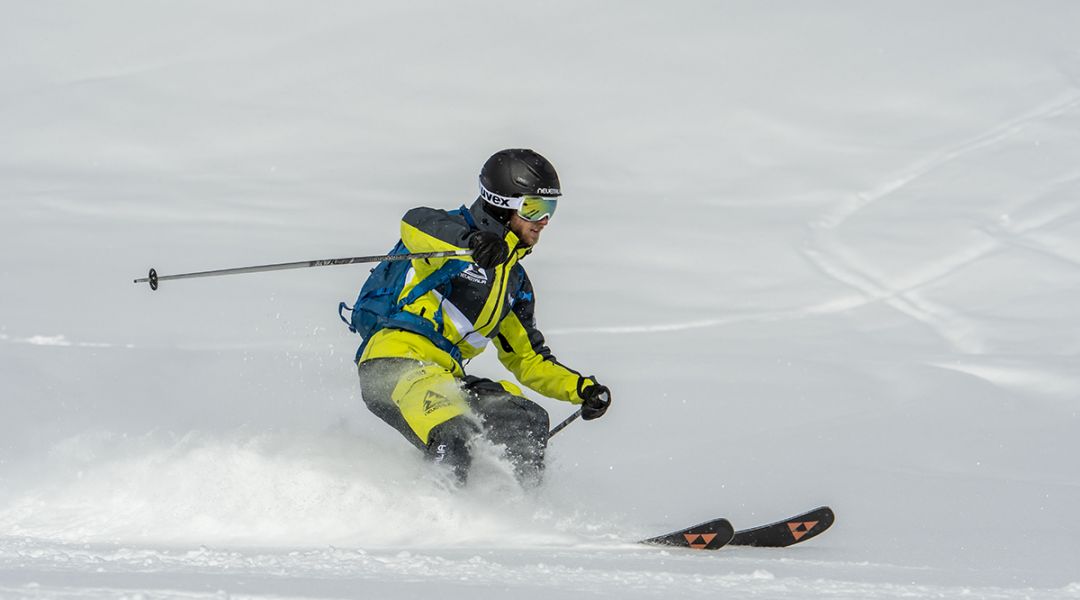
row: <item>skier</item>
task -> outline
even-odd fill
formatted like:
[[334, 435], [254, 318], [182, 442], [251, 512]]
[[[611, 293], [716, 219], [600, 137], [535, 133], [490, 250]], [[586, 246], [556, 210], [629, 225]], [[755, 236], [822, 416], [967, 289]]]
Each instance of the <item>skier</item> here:
[[472, 257], [413, 260], [398, 297], [398, 313], [380, 323], [358, 350], [357, 362], [363, 400], [371, 411], [400, 432], [430, 459], [448, 466], [459, 482], [465, 483], [472, 460], [470, 450], [474, 441], [482, 437], [505, 447], [519, 481], [528, 486], [540, 483], [550, 420], [545, 409], [525, 397], [520, 387], [508, 381], [496, 381], [465, 374], [464, 364], [493, 343], [504, 366], [525, 386], [545, 396], [581, 405], [581, 418], [591, 420], [602, 416], [611, 404], [610, 390], [591, 376], [584, 376], [556, 361], [535, 324], [533, 287], [520, 261], [533, 251], [555, 211], [561, 191], [556, 169], [541, 155], [528, 149], [507, 149], [497, 152], [485, 162], [480, 174], [480, 195], [471, 206], [450, 211], [421, 207], [406, 212], [400, 225], [402, 243], [410, 253], [472, 249]]

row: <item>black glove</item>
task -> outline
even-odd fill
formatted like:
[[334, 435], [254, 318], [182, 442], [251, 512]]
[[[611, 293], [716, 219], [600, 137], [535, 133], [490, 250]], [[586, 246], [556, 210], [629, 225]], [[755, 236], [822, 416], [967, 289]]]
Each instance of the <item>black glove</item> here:
[[477, 231], [468, 238], [469, 248], [473, 250], [472, 256], [475, 263], [479, 266], [486, 269], [494, 268], [506, 262], [509, 256], [509, 250], [506, 241], [495, 233], [484, 231]]
[[605, 386], [594, 383], [581, 391], [580, 395], [583, 399], [581, 415], [584, 420], [592, 420], [603, 416], [611, 403], [611, 397], [609, 389]]

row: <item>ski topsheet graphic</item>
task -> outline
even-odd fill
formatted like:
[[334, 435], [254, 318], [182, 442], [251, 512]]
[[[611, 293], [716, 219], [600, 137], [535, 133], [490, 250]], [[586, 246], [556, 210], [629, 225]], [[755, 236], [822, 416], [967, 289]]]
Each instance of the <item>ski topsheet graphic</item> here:
[[766, 525], [736, 532], [728, 520], [720, 518], [667, 534], [642, 540], [643, 544], [671, 546], [705, 550], [714, 550], [730, 545], [766, 547], [787, 547], [813, 538], [827, 530], [834, 523], [835, 515], [829, 507], [820, 507], [808, 512]]
[[735, 534], [734, 528], [727, 519], [719, 518], [678, 531], [644, 540], [640, 543], [708, 550], [713, 550], [721, 548], [729, 542]]
[[831, 527], [836, 517], [828, 506], [818, 508], [784, 520], [751, 529], [736, 532], [730, 543], [732, 545], [766, 547], [784, 547], [803, 542], [819, 535]]

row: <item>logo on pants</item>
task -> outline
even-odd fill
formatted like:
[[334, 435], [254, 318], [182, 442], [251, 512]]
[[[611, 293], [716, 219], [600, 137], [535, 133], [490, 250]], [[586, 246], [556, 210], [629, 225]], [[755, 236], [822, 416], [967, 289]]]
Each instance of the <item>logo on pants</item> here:
[[440, 409], [445, 408], [451, 405], [450, 399], [434, 391], [428, 390], [425, 395], [423, 402], [424, 410], [425, 414], [429, 415], [434, 412]]

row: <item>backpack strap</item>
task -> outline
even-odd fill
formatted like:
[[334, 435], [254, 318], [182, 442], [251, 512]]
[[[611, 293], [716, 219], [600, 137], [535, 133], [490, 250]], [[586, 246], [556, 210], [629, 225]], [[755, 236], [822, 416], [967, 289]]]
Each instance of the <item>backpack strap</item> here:
[[[460, 365], [463, 359], [460, 349], [442, 334], [443, 326], [443, 312], [441, 308], [435, 315], [435, 324], [424, 318], [403, 310], [404, 307], [414, 302], [425, 294], [445, 284], [468, 267], [468, 262], [459, 260], [448, 260], [445, 264], [418, 283], [405, 298], [397, 303], [396, 308], [390, 316], [382, 320], [380, 329], [388, 327], [412, 332], [429, 339], [434, 345], [448, 354]], [[356, 355], [357, 361], [362, 354], [370, 337], [361, 343]]]
[[477, 225], [470, 211], [464, 204], [457, 209], [448, 212], [448, 214], [459, 215], [463, 217], [471, 230], [477, 230]]
[[347, 305], [346, 302], [340, 302], [338, 309], [339, 318], [344, 322], [350, 331], [350, 332], [355, 333], [357, 332], [351, 321], [351, 319], [347, 319], [344, 314], [344, 311], [352, 312], [353, 308]]
[[[436, 347], [450, 355], [455, 362], [461, 365], [463, 357], [459, 348], [439, 332], [435, 328], [431, 321], [409, 312], [402, 311], [385, 320], [382, 329], [387, 328], [399, 329], [417, 334], [431, 341]], [[358, 349], [354, 360], [358, 362], [371, 338], [364, 338]]]
[[415, 286], [406, 297], [399, 302], [397, 307], [399, 311], [406, 306], [414, 302], [425, 294], [439, 287], [468, 268], [468, 262], [459, 260], [447, 260], [445, 264], [429, 275]]

